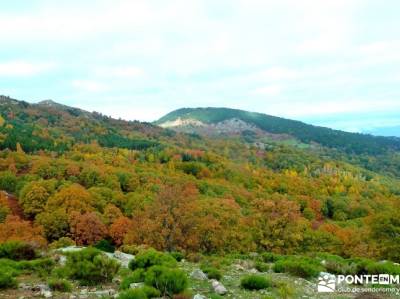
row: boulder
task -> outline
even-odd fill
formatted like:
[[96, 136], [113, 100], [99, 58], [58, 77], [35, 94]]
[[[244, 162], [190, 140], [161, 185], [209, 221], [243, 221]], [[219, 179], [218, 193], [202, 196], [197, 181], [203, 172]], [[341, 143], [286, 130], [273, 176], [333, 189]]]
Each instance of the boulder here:
[[193, 298], [194, 299], [206, 299], [208, 298], [200, 294], [196, 294]]
[[222, 283], [221, 284], [218, 280], [212, 279], [211, 281], [213, 289], [215, 290], [213, 291], [219, 295], [224, 295], [228, 292], [227, 290]]
[[116, 294], [116, 291], [113, 289], [109, 289], [105, 290], [99, 290], [92, 292], [89, 293], [89, 295], [103, 298], [103, 297], [107, 297], [112, 296]]
[[113, 255], [113, 257], [119, 261], [121, 261], [120, 262], [122, 266], [127, 268], [129, 264], [129, 262], [135, 258], [135, 256], [133, 255], [124, 253], [120, 251], [115, 251]]
[[196, 269], [191, 272], [190, 277], [197, 280], [207, 280], [208, 277], [207, 276], [203, 271], [199, 269]]

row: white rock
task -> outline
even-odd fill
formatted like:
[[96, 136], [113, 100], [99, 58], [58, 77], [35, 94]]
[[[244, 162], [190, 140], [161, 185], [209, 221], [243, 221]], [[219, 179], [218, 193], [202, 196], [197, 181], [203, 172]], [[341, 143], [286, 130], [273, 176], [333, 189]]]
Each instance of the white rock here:
[[41, 291], [41, 295], [45, 298], [52, 298], [53, 296], [52, 292], [48, 290], [43, 290], [45, 291]]
[[60, 255], [58, 261], [58, 263], [62, 266], [64, 266], [66, 264], [67, 258], [66, 256]]
[[136, 257], [133, 255], [124, 253], [120, 251], [115, 251], [113, 255], [113, 257], [119, 261], [123, 267], [128, 267], [130, 261], [134, 259]]
[[102, 290], [91, 292], [89, 294], [97, 297], [101, 297], [112, 296], [117, 293], [116, 292], [114, 289], [109, 289], [107, 290]]
[[214, 279], [212, 279], [211, 282], [215, 292], [216, 293], [219, 295], [223, 295], [227, 293], [227, 289], [223, 286], [223, 284], [218, 281]]
[[235, 270], [240, 271], [245, 271], [245, 269], [242, 265], [238, 264], [234, 264], [233, 266]]
[[200, 294], [196, 294], [193, 298], [194, 299], [206, 299], [208, 298]]
[[133, 289], [143, 287], [144, 283], [140, 282], [138, 283], [132, 283], [130, 284], [130, 288]]
[[190, 277], [197, 280], [207, 280], [208, 277], [207, 276], [203, 271], [199, 269], [196, 269], [191, 272]]
[[87, 247], [73, 246], [67, 246], [69, 247], [58, 248], [57, 251], [66, 252], [75, 252], [80, 251], [85, 248]]

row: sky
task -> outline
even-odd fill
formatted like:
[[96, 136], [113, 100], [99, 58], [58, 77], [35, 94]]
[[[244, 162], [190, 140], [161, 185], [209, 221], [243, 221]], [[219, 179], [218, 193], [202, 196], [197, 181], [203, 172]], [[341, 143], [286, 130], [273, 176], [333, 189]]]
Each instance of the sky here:
[[310, 123], [350, 131], [370, 131], [381, 127], [400, 127], [400, 1], [396, 0], [192, 0], [73, 0], [66, 1], [41, 0], [0, 0], [0, 93], [21, 100], [32, 102], [51, 99], [57, 102], [125, 119], [152, 121], [175, 109], [186, 107], [231, 107], [300, 120]]

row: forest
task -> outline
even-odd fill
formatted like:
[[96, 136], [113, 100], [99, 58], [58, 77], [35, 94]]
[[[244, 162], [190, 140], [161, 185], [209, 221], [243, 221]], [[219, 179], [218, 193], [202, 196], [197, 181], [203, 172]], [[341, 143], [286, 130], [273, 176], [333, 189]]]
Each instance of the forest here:
[[[274, 256], [312, 256], [323, 254], [349, 259], [386, 260], [400, 264], [400, 209], [399, 152], [385, 153], [386, 160], [381, 162], [379, 154], [363, 153], [352, 153], [324, 146], [314, 150], [271, 141], [264, 149], [245, 142], [242, 138], [215, 138], [174, 132], [148, 123], [128, 122], [52, 103], [30, 104], [2, 97], [0, 106], [0, 243], [19, 241], [42, 250], [70, 245], [87, 246], [106, 244], [127, 253], [140, 252], [141, 248], [152, 248], [160, 252], [179, 253], [189, 259], [198, 256], [212, 256], [245, 255], [252, 252]], [[288, 265], [283, 263], [280, 272]]]

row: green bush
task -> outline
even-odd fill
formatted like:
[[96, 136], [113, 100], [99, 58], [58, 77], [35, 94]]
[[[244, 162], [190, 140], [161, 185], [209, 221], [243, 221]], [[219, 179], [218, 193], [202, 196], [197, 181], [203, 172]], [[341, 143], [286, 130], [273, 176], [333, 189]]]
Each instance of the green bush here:
[[94, 247], [105, 252], [114, 253], [115, 251], [115, 246], [111, 244], [111, 242], [107, 240], [103, 239], [96, 243]]
[[351, 259], [347, 260], [349, 263], [351, 271], [348, 271], [350, 272], [345, 274], [349, 274], [356, 275], [361, 275], [368, 274], [367, 266], [375, 262], [372, 262], [374, 261], [368, 259], [362, 258], [353, 258], [355, 259]]
[[259, 290], [268, 288], [272, 286], [272, 282], [270, 280], [263, 276], [257, 275], [250, 275], [241, 279], [241, 287], [248, 290]]
[[67, 292], [71, 292], [72, 290], [72, 284], [68, 281], [64, 279], [63, 279], [51, 278], [53, 279], [49, 279], [48, 282], [49, 287], [52, 291]]
[[153, 266], [146, 272], [145, 279], [145, 283], [150, 286], [152, 286], [159, 290], [163, 296], [171, 296], [175, 294], [178, 294], [185, 290], [188, 284], [188, 280], [185, 273], [181, 270], [177, 269], [171, 269], [164, 266]]
[[170, 255], [178, 262], [183, 261], [181, 260], [185, 257], [184, 256], [181, 252], [176, 252], [177, 251], [173, 252], [170, 252]]
[[43, 259], [38, 259], [30, 261], [21, 261], [17, 263], [16, 267], [19, 269], [32, 272], [35, 272], [41, 276], [44, 277], [48, 276], [51, 272], [55, 265], [55, 263], [52, 259], [48, 258], [41, 258]]
[[87, 248], [77, 252], [72, 252], [67, 254], [67, 261], [65, 267], [66, 272], [68, 277], [78, 280], [81, 284], [88, 285], [92, 285], [97, 284], [103, 282], [110, 282], [115, 275], [119, 269], [119, 263], [116, 261], [105, 256], [100, 250], [93, 248]]
[[15, 191], [17, 182], [17, 177], [12, 172], [8, 171], [2, 171], [4, 172], [0, 172], [0, 190], [4, 190], [11, 193]]
[[320, 272], [324, 270], [322, 266], [318, 264], [315, 260], [304, 258], [288, 258], [290, 259], [279, 260], [274, 264], [273, 268], [274, 272], [281, 273], [286, 272], [291, 274], [297, 276], [304, 278], [308, 278], [317, 277]]
[[145, 285], [142, 287], [141, 288], [147, 296], [149, 298], [157, 298], [161, 296], [161, 292], [155, 288], [150, 286]]
[[0, 273], [8, 273], [12, 275], [12, 276], [16, 276], [20, 274], [20, 269], [18, 269], [18, 262], [7, 259], [0, 259]]
[[224, 297], [218, 294], [210, 294], [209, 297], [211, 299], [223, 299]]
[[160, 252], [153, 249], [149, 249], [147, 250], [142, 252], [136, 255], [134, 260], [132, 260], [129, 264], [129, 268], [132, 270], [136, 270], [134, 269], [141, 268], [146, 269], [156, 265], [163, 265], [173, 267], [175, 267], [177, 263], [175, 259], [170, 255], [169, 254]]
[[135, 289], [130, 289], [120, 293], [117, 298], [120, 299], [148, 299], [148, 297], [142, 288], [139, 288]]
[[213, 279], [220, 280], [222, 278], [222, 274], [221, 273], [217, 268], [209, 266], [202, 266], [201, 269], [203, 272], [207, 274], [208, 279]]
[[269, 252], [265, 252], [261, 254], [261, 258], [264, 262], [268, 263], [272, 263], [277, 261], [285, 257]]
[[35, 250], [31, 245], [17, 241], [11, 241], [0, 244], [0, 258], [5, 258], [13, 260], [31, 260], [37, 257]]
[[124, 290], [129, 288], [130, 284], [135, 283], [144, 282], [145, 274], [145, 270], [140, 268], [138, 269], [137, 269], [131, 274], [123, 279], [120, 285], [120, 290]]
[[384, 261], [380, 262], [376, 262], [367, 264], [366, 267], [367, 273], [372, 275], [375, 274], [385, 274], [396, 275], [400, 275], [400, 266], [388, 261]]
[[0, 271], [0, 289], [14, 288], [17, 284], [15, 279], [12, 274], [13, 273]]
[[255, 268], [260, 272], [268, 272], [270, 268], [270, 265], [266, 263], [262, 262], [256, 262], [255, 264]]

